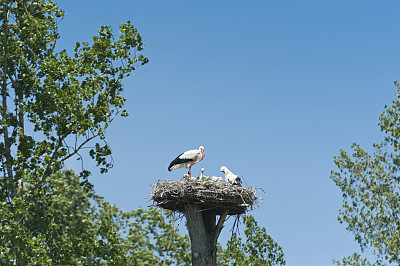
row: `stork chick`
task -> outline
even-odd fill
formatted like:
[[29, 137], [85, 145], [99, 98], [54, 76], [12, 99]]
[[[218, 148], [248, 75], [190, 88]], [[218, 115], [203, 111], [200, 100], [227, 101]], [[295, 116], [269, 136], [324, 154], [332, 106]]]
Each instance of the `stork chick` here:
[[225, 181], [230, 184], [237, 186], [242, 186], [242, 183], [240, 177], [237, 176], [227, 169], [227, 167], [223, 166], [222, 166], [220, 170], [221, 172], [225, 173]]
[[202, 180], [205, 178], [204, 173], [205, 169], [203, 168], [201, 168], [200, 172], [201, 170], [201, 173], [199, 179]]

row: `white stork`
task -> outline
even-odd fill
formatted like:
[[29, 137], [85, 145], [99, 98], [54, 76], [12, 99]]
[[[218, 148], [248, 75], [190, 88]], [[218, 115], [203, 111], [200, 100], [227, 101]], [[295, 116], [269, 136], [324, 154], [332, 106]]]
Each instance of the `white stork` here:
[[220, 170], [221, 172], [225, 173], [225, 181], [228, 183], [233, 184], [231, 185], [241, 186], [242, 184], [240, 177], [237, 176], [227, 169], [227, 167], [223, 166], [222, 166]]
[[191, 179], [191, 167], [195, 164], [203, 159], [205, 155], [204, 154], [204, 147], [200, 146], [198, 150], [190, 150], [185, 152], [181, 154], [173, 160], [170, 164], [168, 168], [169, 172], [175, 169], [184, 168], [182, 167], [189, 168], [188, 174]]

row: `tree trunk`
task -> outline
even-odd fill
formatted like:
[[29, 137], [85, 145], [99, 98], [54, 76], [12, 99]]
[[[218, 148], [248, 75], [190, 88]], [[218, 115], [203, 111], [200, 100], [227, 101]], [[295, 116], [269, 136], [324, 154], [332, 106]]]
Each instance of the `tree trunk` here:
[[[3, 3], [4, 14], [3, 25], [4, 33], [4, 37], [1, 41], [1, 45], [4, 47], [3, 56], [2, 74], [1, 95], [2, 100], [1, 105], [1, 115], [3, 120], [7, 120], [7, 98], [8, 94], [7, 89], [7, 79], [8, 57], [7, 45], [8, 39], [8, 26], [9, 10], [8, 1]], [[5, 159], [5, 163], [7, 170], [7, 175], [9, 180], [9, 184], [10, 194], [11, 198], [14, 198], [16, 192], [15, 189], [12, 168], [11, 143], [9, 139], [8, 125], [3, 125], [2, 130], [4, 139]]]
[[223, 213], [216, 225], [216, 214], [214, 211], [206, 210], [202, 211], [200, 207], [196, 205], [191, 205], [187, 204], [185, 207], [185, 212], [189, 234], [191, 242], [192, 260], [192, 266], [217, 266], [217, 240], [228, 212]]

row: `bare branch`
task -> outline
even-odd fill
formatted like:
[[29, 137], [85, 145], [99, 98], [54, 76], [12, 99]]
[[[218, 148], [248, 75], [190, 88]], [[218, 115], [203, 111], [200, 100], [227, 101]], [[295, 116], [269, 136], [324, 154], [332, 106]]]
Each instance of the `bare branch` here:
[[214, 239], [216, 242], [222, 230], [223, 226], [224, 223], [229, 212], [227, 209], [225, 212], [221, 214], [217, 224], [214, 233], [215, 231], [214, 235]]

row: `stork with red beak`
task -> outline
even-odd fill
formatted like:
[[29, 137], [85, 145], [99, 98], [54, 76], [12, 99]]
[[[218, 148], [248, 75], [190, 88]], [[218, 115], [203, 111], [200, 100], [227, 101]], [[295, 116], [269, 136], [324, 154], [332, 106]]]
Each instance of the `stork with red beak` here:
[[191, 167], [195, 164], [200, 161], [204, 158], [204, 147], [200, 146], [198, 150], [190, 150], [185, 152], [181, 154], [172, 161], [169, 166], [168, 169], [170, 171], [181, 168], [189, 168], [188, 174], [191, 179]]

